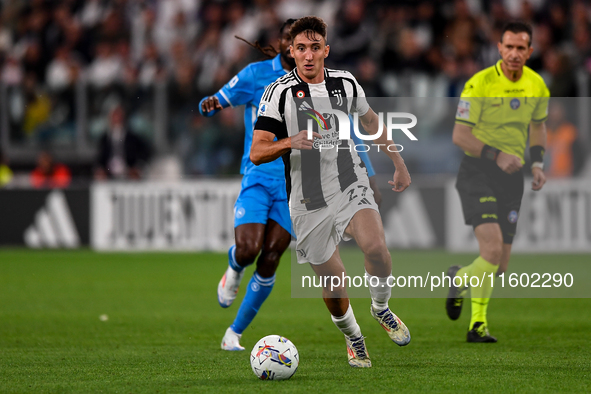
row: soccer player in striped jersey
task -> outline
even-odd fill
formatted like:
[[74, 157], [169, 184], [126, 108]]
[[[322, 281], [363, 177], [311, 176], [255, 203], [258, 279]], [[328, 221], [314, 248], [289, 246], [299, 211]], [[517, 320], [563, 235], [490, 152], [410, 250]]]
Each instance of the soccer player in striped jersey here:
[[[309, 263], [319, 277], [341, 276], [346, 273], [338, 251], [339, 240], [355, 239], [365, 256], [365, 268], [369, 283], [371, 299], [370, 313], [383, 327], [394, 342], [403, 347], [410, 342], [410, 334], [406, 326], [388, 307], [391, 290], [387, 280], [391, 274], [391, 258], [386, 245], [382, 222], [368, 180], [367, 173], [349, 139], [337, 139], [339, 121], [348, 122], [347, 118], [338, 118], [329, 114], [335, 109], [347, 115], [357, 111], [363, 128], [370, 134], [380, 134], [375, 143], [391, 147], [396, 145], [386, 137], [385, 128], [367, 102], [362, 88], [349, 72], [326, 69], [323, 63], [330, 50], [326, 42], [326, 24], [319, 18], [311, 16], [299, 19], [291, 27], [291, 53], [296, 63], [296, 68], [267, 88], [261, 100], [250, 155], [252, 162], [257, 165], [275, 160], [283, 155], [292, 222], [297, 240], [296, 252], [298, 263]], [[357, 323], [344, 286], [333, 289], [326, 283], [323, 289], [324, 300], [338, 329], [345, 335], [349, 364], [354, 367], [371, 367], [371, 363], [360, 327]], [[411, 179], [403, 160], [396, 149], [383, 149], [393, 162], [396, 170], [391, 184], [398, 193], [410, 186]], [[316, 119], [313, 132], [314, 140], [308, 139], [308, 119]]]
[[[288, 19], [280, 28], [279, 54], [273, 47], [261, 48], [257, 41], [254, 46], [267, 56], [270, 52], [275, 56], [271, 59], [249, 64], [214, 95], [203, 99], [200, 103], [199, 108], [201, 114], [208, 117], [229, 106], [245, 105], [244, 117], [245, 131], [244, 154], [242, 158], [241, 172], [243, 175], [241, 191], [234, 207], [235, 244], [228, 250], [229, 263], [225, 273], [218, 285], [218, 303], [225, 308], [229, 307], [235, 300], [245, 267], [257, 261], [257, 268], [250, 281], [244, 298], [233, 323], [226, 331], [221, 344], [222, 350], [245, 350], [240, 344], [242, 333], [252, 321], [274, 286], [275, 273], [281, 257], [291, 240], [291, 223], [287, 201], [283, 162], [279, 159], [261, 166], [254, 166], [249, 157], [253, 130], [257, 117], [258, 106], [266, 86], [283, 76], [293, 69], [295, 62], [289, 51], [291, 41], [289, 30], [295, 19]], [[363, 159], [371, 176], [375, 175], [366, 152]], [[373, 179], [372, 186], [378, 194], [377, 185]]]
[[[542, 78], [524, 64], [534, 50], [531, 46], [532, 30], [529, 25], [519, 22], [510, 22], [504, 27], [498, 48], [501, 58], [495, 65], [479, 72], [466, 82], [457, 110], [452, 141], [466, 153], [459, 169], [456, 185], [460, 196], [466, 225], [472, 225], [479, 244], [480, 255], [469, 266], [451, 266], [447, 274], [452, 278], [457, 276], [468, 282], [457, 287], [451, 284], [446, 303], [447, 315], [453, 320], [459, 319], [464, 297], [468, 291], [471, 277], [488, 278], [506, 271], [516, 230], [524, 185], [523, 173], [524, 153], [529, 133], [530, 152], [533, 178], [532, 189], [536, 191], [542, 188], [546, 180], [543, 170], [543, 157], [546, 141], [545, 121], [547, 117], [549, 92]], [[487, 309], [493, 289], [491, 280], [487, 279], [470, 289], [472, 314], [467, 335], [467, 342], [493, 343], [498, 341], [488, 332]]]

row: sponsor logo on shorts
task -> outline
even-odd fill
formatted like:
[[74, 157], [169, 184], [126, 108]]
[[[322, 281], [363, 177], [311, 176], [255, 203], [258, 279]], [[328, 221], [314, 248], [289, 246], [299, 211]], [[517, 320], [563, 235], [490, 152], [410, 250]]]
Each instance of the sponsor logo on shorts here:
[[370, 201], [366, 198], [364, 198], [358, 203], [358, 207], [360, 205], [371, 205]]
[[496, 214], [482, 214], [482, 218], [485, 219], [491, 218], [495, 219], [499, 219], [498, 218]]
[[510, 107], [514, 110], [518, 109], [520, 106], [520, 100], [516, 98], [513, 98], [510, 103]]
[[241, 207], [237, 209], [235, 213], [235, 217], [238, 219], [242, 218], [245, 214], [245, 209], [242, 207]]
[[493, 196], [490, 196], [486, 197], [481, 197], [479, 201], [481, 202], [479, 203], [490, 202], [495, 202], [497, 201], [495, 197]]
[[305, 258], [306, 256], [306, 252], [302, 249], [297, 249], [297, 252], [300, 256]]
[[513, 224], [514, 224], [517, 222], [518, 218], [518, 212], [515, 210], [511, 210], [513, 211], [509, 212], [508, 217], [507, 217], [509, 222]]

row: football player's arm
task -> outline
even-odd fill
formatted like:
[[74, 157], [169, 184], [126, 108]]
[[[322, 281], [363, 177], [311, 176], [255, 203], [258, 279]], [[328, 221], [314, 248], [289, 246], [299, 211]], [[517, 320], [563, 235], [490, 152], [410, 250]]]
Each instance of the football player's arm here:
[[235, 76], [216, 93], [212, 96], [204, 97], [199, 104], [199, 110], [200, 114], [206, 117], [212, 116], [221, 110], [230, 106], [232, 107], [245, 104], [251, 101], [254, 96], [254, 82], [255, 78], [253, 66], [249, 65], [242, 70]]
[[[307, 130], [303, 130], [292, 137], [287, 137], [287, 133], [285, 129], [285, 125], [274, 119], [260, 116], [255, 127], [250, 154], [250, 159], [253, 164], [258, 165], [272, 161], [280, 157], [288, 152], [292, 149], [309, 150], [313, 149], [313, 140], [307, 138]], [[313, 132], [313, 138], [322, 138], [320, 134]]]
[[543, 157], [546, 145], [546, 127], [545, 122], [538, 123], [534, 122], [530, 122], [530, 155], [532, 162], [532, 173], [533, 177], [532, 186], [532, 190], [537, 191], [541, 189], [546, 182], [546, 178], [543, 169]]
[[411, 178], [403, 159], [397, 149], [389, 149], [390, 146], [396, 146], [392, 140], [388, 140], [386, 128], [382, 121], [381, 123], [377, 115], [370, 107], [367, 112], [359, 118], [362, 125], [366, 132], [373, 135], [377, 133], [381, 127], [382, 131], [378, 138], [375, 139], [375, 144], [379, 144], [387, 148], [381, 150], [390, 157], [396, 169], [393, 180], [388, 182], [393, 187], [392, 190], [399, 192], [404, 191], [411, 183]]

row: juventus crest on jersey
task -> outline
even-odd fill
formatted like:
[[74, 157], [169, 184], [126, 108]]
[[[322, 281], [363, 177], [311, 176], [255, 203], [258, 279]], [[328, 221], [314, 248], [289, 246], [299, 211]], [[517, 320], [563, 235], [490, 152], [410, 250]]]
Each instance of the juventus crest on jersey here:
[[316, 210], [325, 206], [337, 195], [359, 179], [368, 176], [363, 164], [355, 150], [353, 141], [339, 139], [339, 120], [333, 111], [337, 110], [348, 115], [356, 111], [361, 116], [365, 115], [369, 109], [363, 89], [349, 72], [324, 68], [324, 82], [316, 84], [310, 84], [301, 80], [295, 69], [268, 86], [261, 100], [258, 113], [258, 120], [255, 128], [274, 133], [278, 139], [290, 137], [310, 128], [321, 135], [322, 139], [315, 140], [313, 150], [292, 150], [283, 156], [286, 173], [286, 185], [290, 199], [291, 212]]

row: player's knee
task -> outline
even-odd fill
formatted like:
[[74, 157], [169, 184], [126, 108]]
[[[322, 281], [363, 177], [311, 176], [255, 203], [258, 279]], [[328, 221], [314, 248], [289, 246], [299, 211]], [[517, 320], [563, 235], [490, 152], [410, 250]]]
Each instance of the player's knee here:
[[236, 242], [236, 258], [239, 263], [244, 262], [249, 264], [252, 263], [259, 253], [261, 248], [261, 243], [251, 239], [244, 239]]
[[367, 245], [363, 249], [365, 256], [369, 261], [374, 262], [382, 262], [391, 260], [390, 254], [386, 246], [385, 242], [381, 239], [376, 239], [378, 240], [373, 240]]
[[257, 271], [261, 277], [265, 278], [270, 277], [274, 275], [279, 264], [281, 253], [275, 252], [269, 252], [263, 251], [261, 255], [257, 261]]

